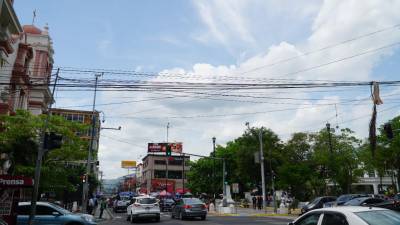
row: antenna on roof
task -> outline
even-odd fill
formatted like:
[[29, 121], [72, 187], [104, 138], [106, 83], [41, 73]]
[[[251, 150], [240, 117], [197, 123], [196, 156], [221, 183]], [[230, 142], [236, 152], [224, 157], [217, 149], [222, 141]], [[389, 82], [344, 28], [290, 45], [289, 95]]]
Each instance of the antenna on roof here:
[[33, 26], [36, 18], [36, 8], [33, 12], [32, 24]]

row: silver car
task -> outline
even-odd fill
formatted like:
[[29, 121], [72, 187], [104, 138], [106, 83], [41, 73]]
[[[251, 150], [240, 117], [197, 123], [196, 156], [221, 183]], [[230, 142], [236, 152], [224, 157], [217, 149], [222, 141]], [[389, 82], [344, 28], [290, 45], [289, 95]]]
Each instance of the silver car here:
[[137, 197], [133, 199], [132, 204], [129, 205], [127, 209], [127, 219], [131, 221], [132, 223], [136, 221], [137, 219], [142, 218], [148, 218], [153, 219], [157, 222], [161, 221], [160, 220], [160, 211], [159, 202], [156, 198], [148, 196], [140, 196], [142, 197]]
[[[37, 202], [36, 214], [35, 219], [35, 224], [39, 224], [64, 225], [69, 224], [90, 225], [94, 225], [98, 224], [94, 221], [94, 217], [92, 215], [84, 214], [76, 214], [69, 211], [57, 205], [47, 202]], [[30, 202], [19, 202], [17, 210], [18, 215], [17, 218], [17, 225], [27, 225], [29, 217], [30, 211]]]

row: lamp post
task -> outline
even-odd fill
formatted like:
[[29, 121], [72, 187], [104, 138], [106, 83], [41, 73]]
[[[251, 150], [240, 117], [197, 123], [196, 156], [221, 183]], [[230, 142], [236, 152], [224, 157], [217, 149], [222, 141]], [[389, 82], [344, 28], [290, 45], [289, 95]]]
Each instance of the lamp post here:
[[[260, 160], [261, 178], [262, 186], [263, 204], [263, 208], [266, 209], [266, 196], [265, 181], [264, 162], [263, 146], [262, 137], [262, 129], [260, 128], [258, 133], [259, 145], [260, 149], [259, 150]], [[249, 122], [246, 122], [245, 124], [251, 133], [251, 131], [252, 131], [250, 127]], [[274, 182], [272, 182], [272, 187], [274, 184]], [[275, 197], [274, 199], [274, 206], [275, 204]], [[272, 176], [272, 173], [271, 174]], [[273, 188], [274, 190], [274, 187]]]
[[[212, 182], [213, 182], [212, 185], [213, 192], [214, 200], [216, 196], [215, 195], [215, 191], [216, 193], [215, 188], [215, 158], [213, 160], [213, 167]], [[212, 137], [213, 147], [213, 157], [215, 157], [215, 152], [216, 137]]]
[[94, 136], [96, 124], [95, 108], [96, 104], [96, 98], [98, 82], [99, 77], [103, 75], [104, 74], [96, 74], [95, 77], [95, 84], [93, 100], [92, 109], [92, 115], [91, 134], [88, 152], [88, 156], [86, 166], [86, 181], [83, 185], [82, 202], [82, 212], [84, 213], [86, 212], [89, 195], [89, 175], [91, 171], [91, 167], [92, 155], [93, 148]]

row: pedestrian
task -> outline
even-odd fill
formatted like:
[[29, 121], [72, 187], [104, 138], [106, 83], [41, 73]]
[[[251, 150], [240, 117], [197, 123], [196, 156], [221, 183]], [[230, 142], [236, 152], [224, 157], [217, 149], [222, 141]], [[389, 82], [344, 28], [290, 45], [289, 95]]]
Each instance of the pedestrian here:
[[87, 208], [87, 213], [91, 215], [92, 215], [94, 209], [95, 203], [93, 198], [92, 196], [89, 200]]
[[256, 196], [253, 196], [252, 199], [253, 209], [256, 209], [257, 205], [257, 200]]
[[262, 203], [263, 199], [262, 196], [258, 196], [257, 199], [257, 203], [259, 211], [260, 210], [262, 209]]
[[107, 203], [105, 199], [103, 198], [101, 198], [100, 205], [100, 212], [99, 219], [102, 219], [103, 212], [106, 208], [107, 207]]

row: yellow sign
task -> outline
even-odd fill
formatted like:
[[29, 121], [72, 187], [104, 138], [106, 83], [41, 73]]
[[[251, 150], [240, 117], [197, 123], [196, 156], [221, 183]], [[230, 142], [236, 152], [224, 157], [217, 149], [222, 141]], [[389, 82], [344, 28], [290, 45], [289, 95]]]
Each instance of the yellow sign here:
[[121, 167], [124, 168], [129, 169], [127, 168], [132, 168], [136, 167], [136, 161], [121, 161]]

